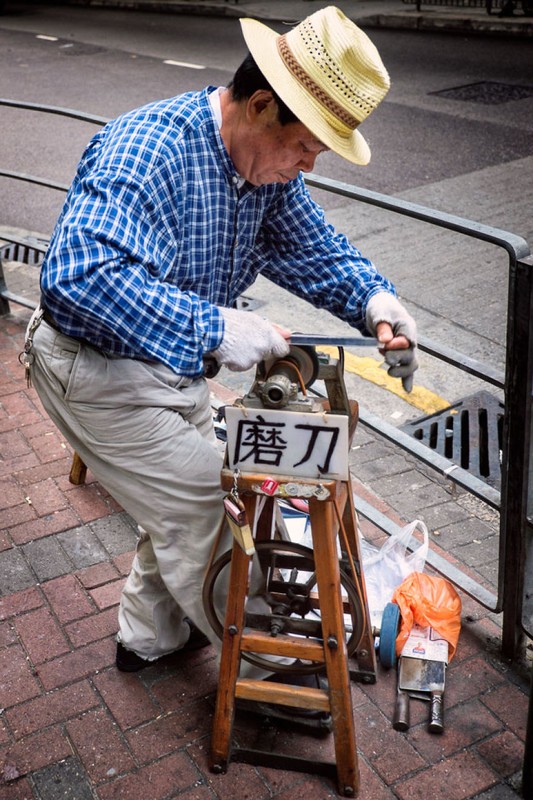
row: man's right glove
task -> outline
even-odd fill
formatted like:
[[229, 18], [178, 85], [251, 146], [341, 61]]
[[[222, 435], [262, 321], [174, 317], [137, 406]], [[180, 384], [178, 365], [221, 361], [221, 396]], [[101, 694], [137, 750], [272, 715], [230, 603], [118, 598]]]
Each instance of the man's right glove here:
[[366, 326], [373, 335], [377, 336], [377, 327], [380, 322], [386, 322], [391, 326], [394, 337], [403, 336], [408, 340], [410, 347], [401, 349], [387, 349], [385, 342], [382, 352], [389, 367], [388, 374], [402, 379], [402, 384], [405, 391], [410, 392], [413, 386], [413, 376], [418, 366], [416, 354], [417, 328], [414, 320], [394, 295], [384, 292], [379, 292], [370, 298], [366, 311]]
[[262, 360], [272, 357], [281, 357], [289, 353], [289, 343], [271, 323], [255, 313], [228, 308], [220, 308], [224, 321], [224, 334], [221, 344], [212, 354], [220, 365], [224, 365], [232, 371], [246, 371]]

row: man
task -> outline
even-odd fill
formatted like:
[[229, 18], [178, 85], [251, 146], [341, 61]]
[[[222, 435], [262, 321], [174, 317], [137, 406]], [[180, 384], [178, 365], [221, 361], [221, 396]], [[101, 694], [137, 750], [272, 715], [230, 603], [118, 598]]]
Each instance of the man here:
[[409, 389], [416, 363], [416, 325], [395, 297], [394, 288], [348, 241], [325, 222], [322, 210], [308, 197], [301, 173], [313, 169], [318, 154], [330, 149], [356, 164], [368, 164], [370, 151], [357, 127], [386, 95], [390, 81], [378, 53], [366, 35], [333, 6], [317, 12], [281, 37], [254, 19], [240, 22], [250, 54], [227, 89], [210, 88], [156, 103], [125, 114], [102, 129], [87, 146], [52, 238], [42, 270], [42, 308], [29, 325], [33, 382], [51, 418], [99, 480], [144, 531], [120, 602], [117, 668], [136, 671], [167, 654], [204, 645], [212, 635], [202, 607], [201, 591], [205, 568], [223, 516], [219, 455], [216, 449], [208, 389], [202, 370], [206, 353], [233, 370], [246, 370], [264, 358], [286, 354], [290, 332], [233, 305], [259, 273], [361, 330], [377, 336], [391, 372]]

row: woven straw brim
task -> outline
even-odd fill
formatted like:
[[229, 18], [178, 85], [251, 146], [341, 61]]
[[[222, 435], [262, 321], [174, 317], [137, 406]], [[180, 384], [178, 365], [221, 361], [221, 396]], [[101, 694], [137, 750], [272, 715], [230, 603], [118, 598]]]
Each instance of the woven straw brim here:
[[293, 113], [313, 134], [321, 142], [336, 153], [351, 162], [360, 165], [367, 165], [370, 160], [370, 149], [364, 138], [357, 129], [345, 136], [340, 134], [325, 118], [321, 104], [296, 79], [286, 66], [280, 56], [277, 45], [279, 34], [257, 20], [245, 18], [240, 21], [245, 42], [257, 65], [274, 90]]

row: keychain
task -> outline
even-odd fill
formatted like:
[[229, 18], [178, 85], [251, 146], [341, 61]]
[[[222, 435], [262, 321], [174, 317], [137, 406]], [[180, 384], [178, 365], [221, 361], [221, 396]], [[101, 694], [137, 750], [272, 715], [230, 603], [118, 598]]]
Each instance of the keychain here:
[[30, 369], [34, 360], [34, 356], [31, 351], [33, 346], [33, 337], [35, 332], [41, 323], [44, 313], [42, 309], [39, 309], [34, 315], [30, 321], [24, 346], [24, 351], [19, 354], [18, 359], [20, 363], [24, 366], [27, 386], [28, 389], [32, 387], [31, 374]]
[[254, 541], [248, 520], [244, 504], [238, 494], [238, 483], [239, 469], [234, 472], [233, 488], [230, 493], [224, 497], [225, 516], [233, 536], [247, 555], [253, 555], [255, 551]]

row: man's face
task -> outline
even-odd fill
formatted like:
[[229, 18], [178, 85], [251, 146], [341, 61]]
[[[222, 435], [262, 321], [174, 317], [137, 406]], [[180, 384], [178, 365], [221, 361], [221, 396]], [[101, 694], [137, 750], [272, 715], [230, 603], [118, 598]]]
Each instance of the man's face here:
[[258, 186], [271, 183], [286, 183], [296, 177], [300, 171], [308, 172], [312, 170], [318, 155], [328, 150], [302, 123], [296, 122], [283, 125], [279, 124], [276, 103], [272, 103], [252, 105], [244, 137], [240, 140], [238, 151], [232, 154], [236, 168], [241, 176], [254, 185]]

